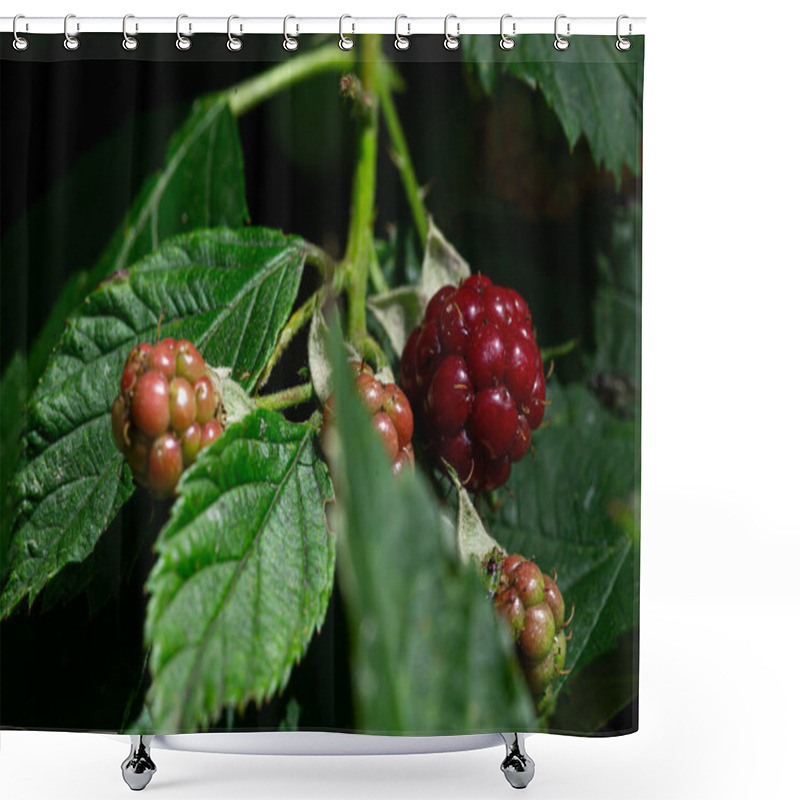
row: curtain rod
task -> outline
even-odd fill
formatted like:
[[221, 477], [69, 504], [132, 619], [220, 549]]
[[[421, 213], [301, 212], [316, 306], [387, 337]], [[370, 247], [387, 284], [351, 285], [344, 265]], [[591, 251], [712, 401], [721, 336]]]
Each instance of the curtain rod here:
[[[420, 34], [445, 34], [445, 27], [452, 36], [471, 34], [500, 34], [500, 17], [460, 17], [450, 14], [446, 24], [444, 17], [359, 17], [344, 15], [344, 17], [231, 17], [231, 31], [238, 36], [252, 34], [289, 34], [293, 36], [305, 34], [358, 34], [375, 33], [406, 36]], [[65, 34], [65, 25], [69, 35], [124, 32], [122, 17], [88, 17], [69, 15], [67, 19], [60, 17], [40, 17], [19, 15], [16, 24], [16, 34]], [[617, 17], [574, 17], [558, 15], [558, 31], [563, 36], [588, 35], [617, 35]], [[554, 34], [556, 17], [517, 17], [505, 15], [503, 29], [507, 35], [536, 34]], [[124, 28], [129, 36], [162, 33], [177, 33], [178, 19], [171, 17], [137, 17], [129, 14]], [[180, 15], [180, 33], [185, 36], [196, 34], [226, 34], [229, 30], [229, 17], [198, 17]], [[625, 37], [645, 34], [645, 17], [623, 17], [620, 32]], [[0, 33], [13, 33], [15, 17], [0, 17]]]

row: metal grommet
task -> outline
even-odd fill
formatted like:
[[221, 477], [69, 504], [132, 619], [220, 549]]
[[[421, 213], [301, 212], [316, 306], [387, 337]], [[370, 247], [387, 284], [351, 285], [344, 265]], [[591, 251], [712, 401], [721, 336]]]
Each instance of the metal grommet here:
[[[76, 14], [66, 14], [64, 21], [64, 40], [63, 44], [64, 48], [70, 51], [77, 50], [80, 45], [79, 39], [75, 36], [70, 36], [68, 29], [69, 19], [76, 18]], [[79, 31], [79, 24], [76, 24], [76, 31]]]
[[[24, 15], [18, 14], [13, 19], [12, 29], [13, 35], [13, 48], [18, 51], [23, 51], [27, 49], [30, 44], [26, 38], [19, 36], [17, 29], [17, 23], [19, 19], [25, 19]], [[27, 22], [26, 24], [26, 31], [27, 29]]]
[[[566, 19], [568, 15], [560, 14], [555, 17], [554, 30], [555, 39], [554, 44], [555, 49], [562, 51], [566, 50], [569, 46], [569, 40], [559, 35], [558, 28], [559, 19]], [[567, 26], [567, 36], [570, 36], [570, 24], [568, 21]]]
[[[506, 19], [512, 19], [512, 14], [504, 14], [500, 20], [500, 40], [499, 44], [500, 48], [507, 51], [513, 49], [515, 45], [515, 40], [504, 33], [504, 24]], [[516, 23], [512, 22], [512, 36], [516, 36]]]
[[[339, 26], [339, 36], [340, 34], [339, 46], [343, 51], [347, 51], [353, 48], [355, 43], [352, 38], [344, 36], [343, 31], [343, 24], [345, 19], [353, 19], [350, 15], [345, 14], [340, 17]], [[354, 32], [355, 28], [353, 24], [352, 28], [352, 32]]]
[[444, 26], [444, 34], [445, 36], [443, 44], [446, 49], [451, 51], [458, 50], [460, 46], [459, 36], [460, 34], [460, 22], [456, 22], [456, 35], [454, 36], [450, 35], [448, 31], [448, 24], [450, 19], [457, 19], [457, 15], [453, 14], [449, 14], [445, 17]]
[[[234, 19], [239, 19], [238, 15], [232, 15], [228, 17], [227, 28], [227, 37], [228, 35], [227, 48], [232, 52], [237, 52], [242, 49], [243, 43], [241, 39], [232, 35], [231, 30], [231, 24]], [[240, 34], [242, 30], [242, 26], [240, 24]]]
[[[288, 24], [289, 20], [294, 20], [297, 18], [292, 15], [288, 15], [284, 18], [283, 31], [284, 37], [283, 48], [287, 51], [292, 52], [298, 49], [299, 43], [297, 39], [288, 35]], [[295, 36], [299, 34], [299, 24], [296, 24]]]
[[[123, 39], [122, 42], [122, 46], [125, 50], [130, 51], [136, 50], [138, 46], [138, 39], [134, 36], [129, 36], [127, 32], [127, 20], [136, 18], [132, 14], [128, 14], [123, 17], [122, 28]], [[138, 32], [138, 23], [135, 28]]]
[[[628, 39], [621, 36], [620, 31], [620, 24], [623, 19], [629, 19], [628, 15], [620, 15], [617, 19], [616, 30], [617, 40], [615, 45], [618, 50], [624, 52], [631, 48], [631, 41]], [[632, 34], [632, 26], [629, 22], [628, 27], [628, 34]]]
[[[190, 49], [192, 44], [191, 39], [183, 35], [180, 30], [180, 24], [182, 19], [188, 18], [188, 14], [179, 14], [176, 20], [176, 46], [179, 50], [184, 51]], [[191, 22], [189, 25], [189, 30], [191, 33]]]
[[409, 49], [411, 44], [409, 39], [410, 33], [410, 23], [406, 23], [408, 28], [406, 36], [401, 36], [399, 33], [399, 21], [402, 19], [409, 19], [406, 15], [402, 14], [395, 17], [395, 39], [394, 46], [399, 51], [405, 51]]

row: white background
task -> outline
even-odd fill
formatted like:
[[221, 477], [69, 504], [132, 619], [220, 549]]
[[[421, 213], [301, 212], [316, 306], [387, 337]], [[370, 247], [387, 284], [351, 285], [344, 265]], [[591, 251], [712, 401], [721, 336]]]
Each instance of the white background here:
[[[166, 16], [188, 11], [197, 16], [370, 15], [535, 15], [646, 16], [644, 171], [644, 311], [641, 653], [640, 733], [606, 741], [540, 735], [528, 740], [538, 771], [527, 795], [539, 798], [796, 798], [800, 693], [796, 658], [800, 601], [797, 583], [800, 530], [798, 519], [798, 341], [795, 312], [800, 296], [798, 241], [798, 166], [796, 41], [800, 23], [797, 4], [710, 4], [577, 2], [568, 5], [512, 3], [499, 7], [484, 0], [347, 1], [346, 6], [297, 0], [279, 5], [240, 0], [228, 7], [219, 0], [141, 0], [128, 4], [115, 0], [22, 0], [2, 13]], [[500, 748], [473, 753], [396, 757], [303, 758], [203, 755], [154, 751], [159, 770], [147, 792], [152, 798], [373, 797], [508, 797], [511, 793], [499, 771]], [[0, 789], [4, 798], [128, 798], [118, 770], [128, 745], [99, 736], [2, 731], [0, 743]]]

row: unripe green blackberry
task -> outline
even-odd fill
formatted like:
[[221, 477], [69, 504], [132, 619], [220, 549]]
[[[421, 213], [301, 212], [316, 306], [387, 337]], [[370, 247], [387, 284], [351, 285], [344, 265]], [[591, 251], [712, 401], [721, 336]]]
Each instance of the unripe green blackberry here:
[[124, 366], [120, 382], [120, 393], [113, 402], [111, 413], [112, 429], [117, 446], [125, 456], [137, 483], [147, 488], [159, 499], [172, 495], [184, 469], [194, 462], [200, 449], [217, 439], [222, 433], [222, 408], [219, 395], [206, 371], [206, 365], [194, 345], [185, 340], [165, 339], [153, 346], [143, 342], [132, 349]]
[[544, 707], [545, 696], [552, 697], [550, 689], [557, 675], [565, 673], [568, 635], [565, 631], [564, 600], [556, 584], [556, 578], [544, 575], [534, 562], [516, 554], [506, 556], [499, 551], [494, 551], [484, 562], [484, 568], [490, 580], [496, 610], [509, 625], [517, 647], [518, 658], [530, 690], [537, 702], [537, 707]]

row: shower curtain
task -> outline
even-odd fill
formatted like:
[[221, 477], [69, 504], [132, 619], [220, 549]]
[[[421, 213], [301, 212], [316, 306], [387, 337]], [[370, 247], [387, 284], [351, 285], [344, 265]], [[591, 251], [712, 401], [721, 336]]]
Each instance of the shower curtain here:
[[417, 36], [404, 51], [389, 37], [358, 35], [351, 50], [324, 36], [302, 36], [295, 51], [273, 36], [245, 37], [239, 49], [220, 35], [194, 36], [191, 49], [177, 49], [174, 36], [148, 35], [133, 49], [120, 48], [120, 35], [84, 35], [72, 50], [57, 36], [32, 36], [24, 52], [4, 33], [0, 46], [2, 354], [1, 417], [2, 472], [0, 725], [7, 728], [152, 732], [312, 730], [415, 735], [524, 731], [606, 735], [633, 732], [638, 726], [641, 247], [641, 135], [644, 38], [619, 51], [614, 36], [577, 36], [561, 51], [550, 36], [518, 36], [513, 49], [500, 49], [496, 36], [462, 36], [459, 49], [443, 49], [441, 37]]

